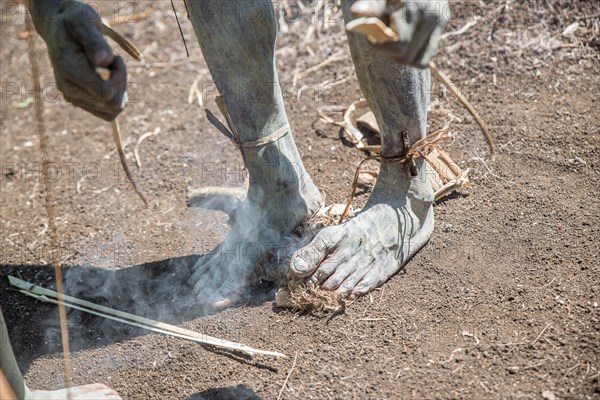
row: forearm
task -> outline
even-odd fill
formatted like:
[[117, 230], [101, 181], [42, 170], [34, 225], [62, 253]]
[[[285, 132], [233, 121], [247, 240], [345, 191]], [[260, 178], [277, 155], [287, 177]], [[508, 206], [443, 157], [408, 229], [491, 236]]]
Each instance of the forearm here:
[[27, 0], [26, 2], [36, 30], [44, 39], [48, 30], [48, 26], [54, 21], [62, 6], [66, 2], [73, 2], [73, 0]]

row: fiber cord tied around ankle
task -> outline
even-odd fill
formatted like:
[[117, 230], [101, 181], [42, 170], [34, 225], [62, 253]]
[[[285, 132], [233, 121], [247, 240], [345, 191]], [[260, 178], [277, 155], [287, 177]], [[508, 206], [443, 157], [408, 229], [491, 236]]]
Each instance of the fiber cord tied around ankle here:
[[290, 130], [289, 124], [287, 123], [272, 133], [255, 141], [250, 141], [242, 142], [236, 129], [232, 121], [223, 98], [222, 96], [216, 96], [216, 102], [221, 114], [225, 117], [228, 127], [227, 127], [208, 109], [205, 110], [209, 122], [236, 145], [241, 150], [244, 148], [260, 147], [277, 141], [286, 135]]
[[[432, 152], [434, 148], [439, 147], [439, 143], [443, 141], [452, 139], [448, 128], [443, 128], [425, 136], [416, 142], [409, 148], [408, 145], [408, 137], [406, 132], [402, 133], [404, 144], [404, 148], [408, 149], [405, 154], [400, 156], [388, 157], [378, 154], [367, 157], [360, 162], [356, 168], [350, 195], [343, 212], [338, 220], [338, 224], [343, 222], [348, 212], [354, 198], [361, 169], [364, 163], [371, 160], [379, 160], [383, 163], [398, 163], [403, 164], [409, 175], [414, 178], [417, 174], [415, 159], [422, 158], [429, 161], [427, 156]], [[434, 163], [428, 163], [438, 172]]]

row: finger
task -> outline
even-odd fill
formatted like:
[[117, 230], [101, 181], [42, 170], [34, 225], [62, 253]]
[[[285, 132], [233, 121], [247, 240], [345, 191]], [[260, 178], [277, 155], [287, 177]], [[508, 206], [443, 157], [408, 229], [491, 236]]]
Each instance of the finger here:
[[96, 67], [107, 67], [113, 62], [114, 56], [111, 48], [104, 38], [102, 31], [102, 25], [101, 20], [97, 13], [89, 6], [82, 4], [78, 8], [69, 15], [67, 27], [74, 39], [80, 43], [92, 64]]
[[111, 121], [118, 115], [119, 111], [112, 111], [104, 107], [99, 107], [99, 103], [91, 101], [92, 96], [79, 87], [65, 82], [61, 86], [61, 90], [65, 99], [70, 103], [94, 115], [107, 121]]
[[216, 271], [206, 272], [202, 275], [196, 280], [192, 291], [198, 300], [205, 300], [211, 298], [210, 288], [215, 286], [214, 282], [221, 281], [220, 276], [219, 278], [220, 272]]
[[[120, 104], [116, 101], [109, 104], [101, 100], [98, 94], [102, 89], [97, 88], [96, 93], [91, 94], [79, 86], [76, 86], [66, 82], [61, 84], [61, 90], [65, 99], [70, 103], [77, 107], [81, 108], [90, 113], [106, 121], [111, 121], [115, 119], [122, 110]], [[91, 86], [85, 85], [89, 88]]]
[[353, 15], [357, 17], [379, 17], [383, 15], [385, 11], [386, 5], [386, 0], [358, 0], [351, 6], [350, 10]]
[[238, 303], [242, 297], [242, 292], [246, 284], [245, 280], [240, 281], [229, 281], [223, 284], [212, 296], [210, 306], [215, 311], [220, 311], [226, 308], [228, 308]]
[[329, 261], [325, 260], [320, 264], [318, 268], [309, 279], [309, 283], [316, 285], [321, 284], [335, 272], [336, 268], [339, 264], [337, 261]]
[[422, 51], [418, 54], [413, 62], [413, 65], [418, 68], [426, 68], [432, 60], [437, 50], [439, 39], [444, 28], [442, 26], [438, 26], [432, 33], [428, 43]]
[[120, 56], [116, 56], [110, 66], [111, 74], [108, 80], [102, 83], [102, 88], [101, 93], [104, 100], [110, 105], [117, 107], [122, 110], [125, 105], [123, 101], [127, 85], [127, 76], [126, 67], [124, 61]]
[[397, 41], [376, 45], [375, 47], [389, 56], [404, 64], [409, 64], [409, 59], [405, 56], [413, 40], [417, 26], [417, 20], [414, 7], [409, 4], [405, 4], [405, 6], [390, 16], [390, 25], [396, 33], [398, 37]]
[[412, 40], [405, 54], [406, 59], [409, 63], [413, 64], [417, 58], [421, 55], [426, 48], [430, 41], [432, 34], [437, 26], [437, 22], [433, 19], [430, 19], [419, 24], [416, 29]]
[[397, 34], [399, 42], [407, 44], [413, 40], [414, 34], [417, 27], [418, 20], [417, 15], [418, 11], [413, 3], [404, 4], [404, 5], [401, 9], [393, 13], [390, 17], [390, 26]]
[[323, 229], [308, 245], [294, 253], [291, 260], [290, 267], [291, 273], [297, 277], [302, 278], [311, 275], [318, 267], [328, 254], [334, 250], [340, 236], [342, 231], [337, 227]]
[[62, 55], [57, 64], [56, 70], [60, 71], [62, 77], [67, 81], [72, 84], [80, 87], [91, 95], [99, 96], [99, 92], [103, 82], [96, 72], [95, 69], [87, 58], [86, 54], [78, 47], [74, 44], [69, 44], [64, 46]]

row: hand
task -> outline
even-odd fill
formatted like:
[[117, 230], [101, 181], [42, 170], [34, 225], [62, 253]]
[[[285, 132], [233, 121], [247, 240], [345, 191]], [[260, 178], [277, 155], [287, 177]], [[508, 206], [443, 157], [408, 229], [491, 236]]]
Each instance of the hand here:
[[[46, 42], [56, 81], [59, 88], [67, 101], [107, 121], [113, 120], [124, 108], [124, 99], [127, 83], [126, 67], [122, 58], [113, 54], [111, 49], [103, 37], [101, 20], [97, 13], [88, 5], [73, 1], [61, 1], [57, 7], [50, 8], [42, 15], [33, 11], [35, 27]], [[96, 67], [108, 68], [111, 72], [109, 79], [103, 81], [96, 72]], [[30, 0], [33, 9], [36, 0]]]
[[398, 41], [381, 44], [374, 44], [374, 46], [399, 62], [403, 64], [425, 69], [435, 54], [440, 36], [450, 16], [449, 8], [447, 0], [440, 1], [432, 0], [359, 0], [351, 6], [352, 15], [359, 17], [379, 17], [398, 34]]

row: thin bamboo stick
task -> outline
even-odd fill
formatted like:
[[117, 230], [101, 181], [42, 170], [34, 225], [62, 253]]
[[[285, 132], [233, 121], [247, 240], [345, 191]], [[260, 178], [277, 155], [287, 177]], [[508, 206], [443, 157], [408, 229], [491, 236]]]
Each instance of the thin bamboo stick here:
[[[281, 353], [256, 349], [242, 344], [221, 339], [198, 333], [193, 331], [124, 312], [66, 295], [64, 295], [64, 305], [72, 308], [98, 316], [145, 329], [155, 332], [193, 341], [203, 344], [233, 350], [240, 351], [250, 355], [262, 354], [277, 357], [287, 357]], [[19, 289], [21, 293], [37, 298], [39, 300], [56, 304], [62, 303], [57, 300], [57, 293], [51, 290], [41, 287], [11, 276], [9, 276], [9, 283]]]

